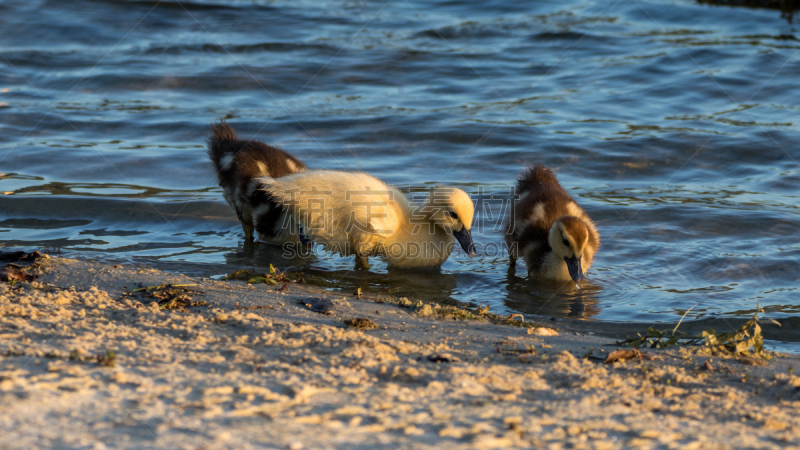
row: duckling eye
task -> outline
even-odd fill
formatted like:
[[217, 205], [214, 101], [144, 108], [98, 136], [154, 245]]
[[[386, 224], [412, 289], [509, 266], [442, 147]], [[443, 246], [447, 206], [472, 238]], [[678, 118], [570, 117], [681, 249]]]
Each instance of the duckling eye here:
[[445, 214], [449, 216], [451, 218], [455, 220], [458, 220], [458, 216], [455, 212], [451, 211], [447, 210], [449, 211], [445, 211]]
[[565, 246], [569, 248], [570, 246], [569, 242], [567, 241], [569, 240], [563, 239], [562, 238], [562, 242], [563, 242]]

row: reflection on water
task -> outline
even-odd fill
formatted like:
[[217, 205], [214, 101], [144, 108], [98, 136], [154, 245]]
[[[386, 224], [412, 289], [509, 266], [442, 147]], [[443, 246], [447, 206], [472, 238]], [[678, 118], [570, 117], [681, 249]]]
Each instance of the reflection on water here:
[[[65, 252], [107, 261], [141, 263], [198, 276], [219, 276], [242, 268], [302, 271], [347, 296], [357, 287], [420, 299], [490, 305], [492, 312], [590, 319], [593, 324], [674, 322], [693, 305], [686, 322], [741, 315], [760, 304], [773, 316], [787, 320], [798, 313], [800, 281], [800, 163], [798, 113], [800, 67], [794, 61], [800, 46], [794, 25], [774, 9], [730, 7], [757, 3], [656, 0], [641, 2], [544, 1], [424, 2], [271, 2], [147, 2], [35, 0], [0, 3], [0, 234], [3, 246], [60, 247]], [[480, 253], [472, 260], [457, 250], [438, 273], [389, 272], [377, 259], [371, 272], [353, 271], [353, 260], [320, 253], [307, 258], [286, 257], [281, 250], [260, 245], [244, 249], [240, 224], [223, 200], [204, 149], [208, 123], [224, 117], [243, 135], [284, 147], [312, 168], [366, 170], [409, 194], [438, 183], [464, 188], [477, 204], [473, 238]], [[549, 165], [597, 224], [603, 242], [583, 288], [525, 281], [523, 264], [510, 276], [501, 233], [514, 182], [526, 163]]]
[[287, 272], [303, 272], [308, 282], [340, 291], [349, 296], [359, 288], [374, 293], [444, 303], [455, 303], [453, 296], [457, 290], [457, 276], [453, 274], [427, 271], [403, 271], [395, 270], [383, 273], [377, 272], [373, 268], [369, 271], [355, 270], [352, 258], [339, 258], [335, 256], [328, 256], [339, 260], [337, 266], [331, 269], [329, 265], [330, 261], [320, 260], [318, 256], [319, 251], [314, 251], [299, 255], [295, 252], [286, 252], [281, 246], [266, 244], [245, 244], [236, 251], [224, 255], [227, 267], [245, 268], [254, 273], [269, 273], [270, 264], [276, 264]]
[[599, 314], [600, 310], [597, 298], [602, 292], [601, 286], [588, 279], [583, 280], [580, 290], [572, 282], [562, 283], [538, 282], [517, 276], [512, 270], [508, 271], [506, 282], [507, 295], [504, 301], [505, 306], [512, 310], [536, 316], [589, 319]]

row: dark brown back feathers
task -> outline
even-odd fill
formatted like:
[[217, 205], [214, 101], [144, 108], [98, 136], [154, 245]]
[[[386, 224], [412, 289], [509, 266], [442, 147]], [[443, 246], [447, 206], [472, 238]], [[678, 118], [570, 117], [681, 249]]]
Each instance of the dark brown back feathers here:
[[544, 203], [544, 213], [539, 222], [544, 230], [548, 230], [555, 221], [566, 214], [562, 207], [570, 203], [575, 203], [573, 199], [559, 183], [555, 174], [543, 165], [538, 164], [533, 167], [529, 167], [518, 181], [518, 194], [523, 196], [516, 206], [514, 213], [526, 218], [530, 217], [537, 204]]
[[528, 167], [521, 177], [518, 181], [518, 192], [520, 195], [530, 191], [535, 191], [543, 189], [543, 188], [552, 187], [563, 192], [563, 189], [560, 185], [554, 172], [541, 164], [537, 164], [532, 167]]
[[[264, 176], [276, 178], [303, 171], [307, 168], [304, 164], [293, 156], [278, 148], [255, 140], [239, 140], [235, 131], [223, 121], [211, 127], [211, 134], [208, 140], [208, 152], [220, 179], [220, 185], [232, 182], [229, 178], [256, 178]], [[225, 160], [231, 156], [234, 160]]]

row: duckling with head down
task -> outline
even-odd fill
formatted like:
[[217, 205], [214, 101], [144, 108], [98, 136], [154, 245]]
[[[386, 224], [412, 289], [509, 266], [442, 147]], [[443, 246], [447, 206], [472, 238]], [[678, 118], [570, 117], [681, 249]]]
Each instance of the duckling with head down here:
[[517, 257], [523, 257], [526, 263], [529, 278], [547, 281], [566, 281], [573, 280], [578, 285], [591, 265], [595, 254], [600, 244], [600, 237], [593, 222], [559, 183], [554, 173], [545, 167], [538, 164], [527, 169], [518, 181], [517, 190], [518, 197], [508, 219], [505, 238], [508, 247], [511, 267], [515, 265]]
[[211, 126], [211, 134], [208, 139], [208, 154], [213, 164], [226, 201], [236, 213], [242, 224], [246, 242], [253, 241], [254, 229], [257, 225], [254, 221], [254, 211], [263, 207], [258, 198], [251, 196], [255, 190], [254, 180], [264, 177], [271, 177], [275, 178], [304, 171], [307, 167], [293, 156], [280, 149], [255, 140], [240, 140], [235, 131], [223, 120]]
[[329, 251], [344, 256], [355, 255], [357, 268], [369, 269], [368, 257], [382, 256], [391, 268], [438, 268], [448, 259], [456, 240], [471, 258], [476, 254], [470, 231], [475, 207], [468, 195], [460, 189], [443, 186], [431, 187], [427, 200], [420, 203], [412, 203], [398, 190], [367, 174], [355, 172], [321, 170], [304, 172], [275, 179], [261, 178], [259, 190], [271, 202], [272, 228], [256, 231], [267, 233], [273, 239], [292, 242], [291, 234], [297, 233], [302, 244], [320, 243]]

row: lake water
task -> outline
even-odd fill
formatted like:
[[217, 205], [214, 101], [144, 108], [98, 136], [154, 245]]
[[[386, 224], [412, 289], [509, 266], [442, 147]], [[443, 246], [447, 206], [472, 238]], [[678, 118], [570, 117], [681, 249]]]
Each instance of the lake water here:
[[[751, 315], [759, 303], [772, 318], [795, 316], [800, 308], [799, 110], [800, 48], [796, 26], [775, 10], [713, 6], [685, 0], [623, 1], [305, 1], [11, 1], [0, 3], [0, 190], [0, 238], [5, 246], [60, 248], [63, 254], [113, 262], [133, 262], [198, 276], [217, 276], [244, 268], [262, 270], [270, 265], [304, 271], [346, 291], [357, 285], [425, 299], [489, 304], [492, 310], [606, 322], [673, 323], [690, 308], [686, 321]], [[314, 168], [365, 170], [410, 193], [438, 182], [464, 188], [476, 200], [478, 257], [470, 259], [458, 250], [437, 274], [389, 273], [377, 260], [370, 273], [352, 272], [352, 260], [323, 254], [304, 260], [282, 258], [281, 250], [259, 245], [254, 252], [244, 250], [240, 224], [224, 201], [204, 149], [208, 124], [223, 117], [241, 134], [281, 146]], [[527, 283], [522, 265], [509, 275], [500, 227], [514, 181], [525, 165], [536, 162], [549, 166], [597, 224], [604, 242], [581, 292], [563, 284]]]

